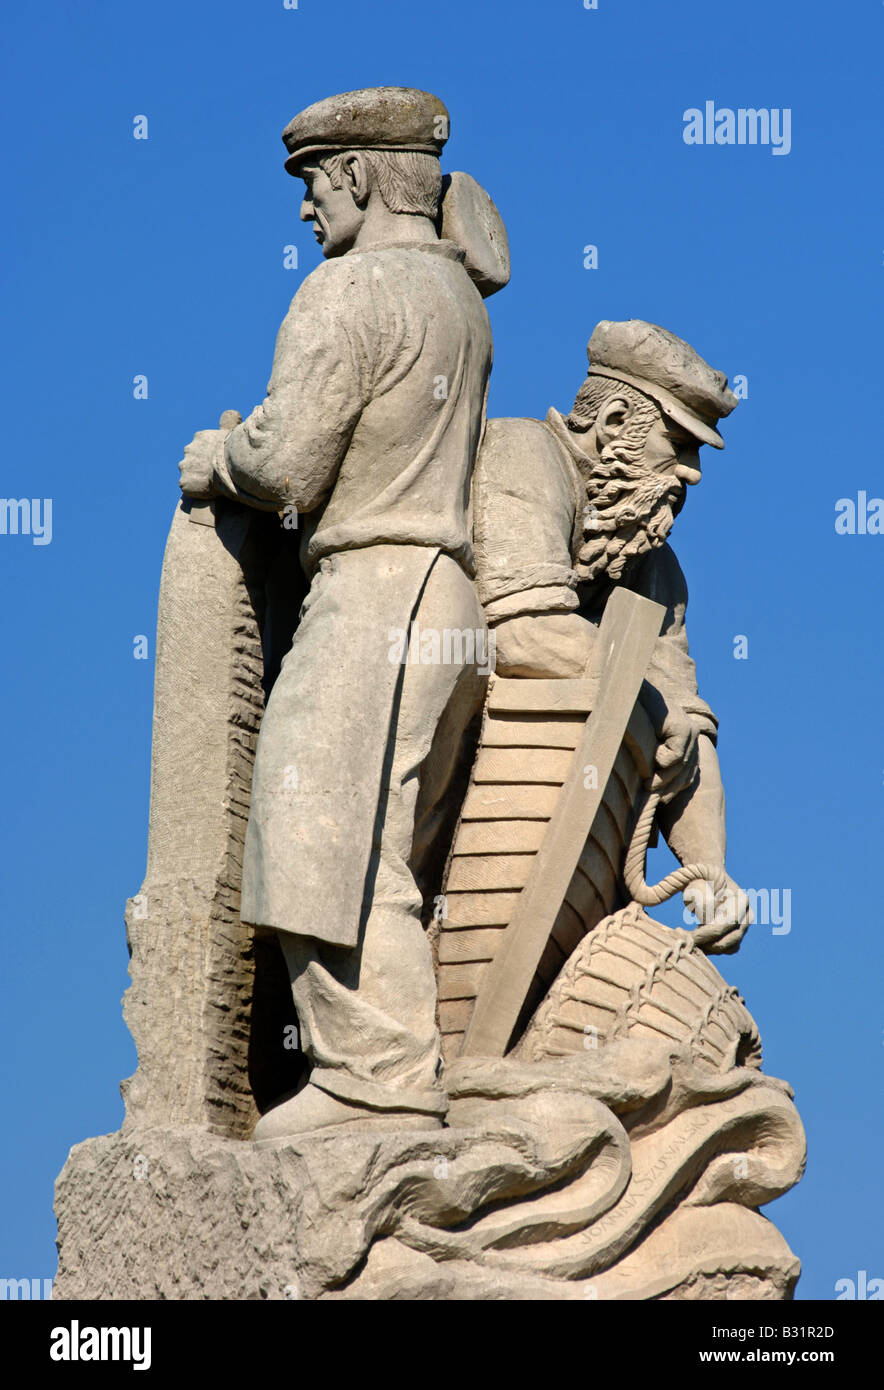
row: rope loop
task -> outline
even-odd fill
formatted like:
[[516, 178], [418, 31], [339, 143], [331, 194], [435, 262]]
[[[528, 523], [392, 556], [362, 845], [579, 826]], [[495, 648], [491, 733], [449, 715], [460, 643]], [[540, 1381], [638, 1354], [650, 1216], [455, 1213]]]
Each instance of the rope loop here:
[[625, 885], [633, 901], [643, 906], [656, 906], [668, 900], [694, 880], [700, 879], [713, 882], [713, 891], [716, 895], [727, 886], [727, 877], [723, 866], [694, 863], [683, 866], [667, 875], [655, 885], [648, 885], [645, 880], [646, 855], [660, 798], [659, 793], [648, 791], [644, 806], [637, 820], [626, 856], [624, 870]]

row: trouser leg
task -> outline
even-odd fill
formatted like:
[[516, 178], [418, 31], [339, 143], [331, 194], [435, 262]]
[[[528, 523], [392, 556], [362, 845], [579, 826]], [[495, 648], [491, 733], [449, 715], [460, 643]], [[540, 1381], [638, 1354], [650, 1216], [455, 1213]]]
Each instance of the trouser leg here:
[[[422, 784], [429, 776], [442, 794], [445, 780], [438, 767], [454, 767], [454, 757], [440, 758], [435, 739], [440, 726], [454, 745], [459, 742], [482, 697], [485, 679], [477, 673], [476, 653], [464, 642], [462, 661], [406, 661], [395, 721], [395, 735], [369, 871], [370, 905], [359, 944], [354, 948], [331, 946], [312, 938], [280, 933], [301, 1026], [303, 1045], [313, 1065], [310, 1082], [341, 1099], [382, 1109], [409, 1109], [441, 1114], [446, 1106], [437, 1078], [440, 1048], [435, 1020], [436, 986], [430, 949], [421, 921], [422, 899], [413, 871], [416, 808]], [[423, 632], [482, 629], [482, 614], [471, 582], [450, 557], [440, 556], [430, 575], [415, 618]]]

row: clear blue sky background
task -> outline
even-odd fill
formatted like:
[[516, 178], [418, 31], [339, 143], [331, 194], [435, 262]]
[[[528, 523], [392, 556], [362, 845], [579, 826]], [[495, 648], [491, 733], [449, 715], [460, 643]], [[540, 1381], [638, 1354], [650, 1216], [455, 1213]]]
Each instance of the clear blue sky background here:
[[[585, 370], [585, 342], [599, 318], [645, 317], [671, 328], [749, 389], [673, 534], [691, 589], [689, 627], [703, 692], [721, 716], [732, 873], [749, 887], [791, 889], [791, 932], [758, 925], [722, 971], [743, 993], [763, 1032], [767, 1070], [792, 1081], [809, 1136], [809, 1171], [799, 1188], [767, 1209], [805, 1264], [798, 1296], [831, 1299], [837, 1279], [884, 1275], [881, 1229], [881, 839], [883, 790], [881, 582], [884, 537], [835, 534], [836, 500], [884, 494], [879, 433], [884, 222], [881, 195], [882, 4], [749, 0], [728, 7], [703, 0], [601, 0], [594, 12], [577, 0], [368, 4], [363, 0], [272, 0], [55, 3], [9, 12], [1, 94], [4, 167], [4, 496], [54, 499], [52, 544], [3, 535], [3, 1003], [0, 1277], [51, 1277], [55, 1268], [52, 1184], [73, 1142], [120, 1126], [119, 1082], [136, 1064], [118, 1002], [127, 982], [123, 902], [139, 890], [145, 868], [153, 662], [133, 659], [133, 637], [153, 634], [160, 567], [183, 445], [229, 406], [247, 412], [264, 394], [276, 331], [291, 297], [320, 254], [297, 216], [301, 186], [283, 173], [280, 131], [298, 109], [327, 94], [372, 84], [416, 85], [440, 94], [453, 116], [443, 167], [467, 169], [491, 191], [509, 226], [514, 279], [489, 305], [497, 344], [490, 413], [532, 415], [569, 406]], [[792, 109], [792, 151], [785, 158], [764, 147], [689, 147], [682, 140], [683, 112], [710, 99], [720, 106]], [[300, 271], [282, 268], [286, 243], [300, 247]], [[134, 400], [132, 378], [148, 375], [149, 400]], [[133, 140], [133, 117], [148, 116], [149, 139]], [[598, 246], [598, 270], [583, 269], [583, 247]], [[738, 634], [748, 637], [748, 660], [732, 656]]]

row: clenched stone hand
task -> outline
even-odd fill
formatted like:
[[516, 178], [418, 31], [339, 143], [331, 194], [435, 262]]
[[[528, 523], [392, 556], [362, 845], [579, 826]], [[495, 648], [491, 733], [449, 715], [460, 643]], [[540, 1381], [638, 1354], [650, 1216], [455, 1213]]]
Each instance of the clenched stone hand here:
[[697, 724], [676, 706], [668, 710], [658, 734], [660, 741], [657, 751], [651, 790], [660, 793], [661, 801], [667, 803], [695, 781], [699, 765]]
[[219, 455], [221, 443], [228, 432], [220, 429], [198, 431], [191, 442], [185, 447], [184, 458], [179, 462], [180, 486], [181, 490], [186, 496], [197, 499], [209, 499], [216, 495], [214, 480], [215, 463]]
[[694, 934], [696, 944], [708, 954], [730, 954], [736, 951], [753, 920], [749, 898], [734, 880], [728, 876], [724, 887], [716, 893], [708, 880], [697, 879], [688, 884], [683, 891], [684, 904], [697, 918], [699, 924]]

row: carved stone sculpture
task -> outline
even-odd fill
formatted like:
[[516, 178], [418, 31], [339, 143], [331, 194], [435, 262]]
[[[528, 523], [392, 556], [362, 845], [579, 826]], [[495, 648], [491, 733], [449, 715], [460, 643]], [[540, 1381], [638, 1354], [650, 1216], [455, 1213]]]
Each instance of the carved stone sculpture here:
[[[598, 324], [589, 342], [589, 372], [568, 417], [485, 421], [492, 339], [482, 299], [508, 282], [507, 234], [490, 198], [469, 175], [440, 173], [449, 115], [435, 96], [383, 87], [330, 98], [305, 110], [285, 129], [286, 169], [306, 182], [302, 216], [312, 222], [326, 261], [299, 288], [280, 331], [267, 398], [244, 421], [233, 411], [186, 448], [160, 597], [148, 874], [126, 915], [132, 960], [126, 1015], [140, 1052], [122, 1131], [75, 1147], [58, 1181], [59, 1298], [789, 1298], [799, 1265], [760, 1208], [801, 1177], [805, 1140], [788, 1085], [761, 1072], [761, 1039], [746, 1007], [707, 957], [735, 950], [750, 922], [747, 898], [727, 874], [716, 717], [699, 695], [685, 630], [686, 585], [666, 537], [699, 470], [699, 445], [723, 446], [715, 424], [736, 405], [725, 379], [671, 332], [637, 320]], [[680, 890], [700, 922], [695, 933], [659, 925], [643, 910]], [[657, 886], [645, 883], [645, 850], [660, 830], [682, 866]]]

